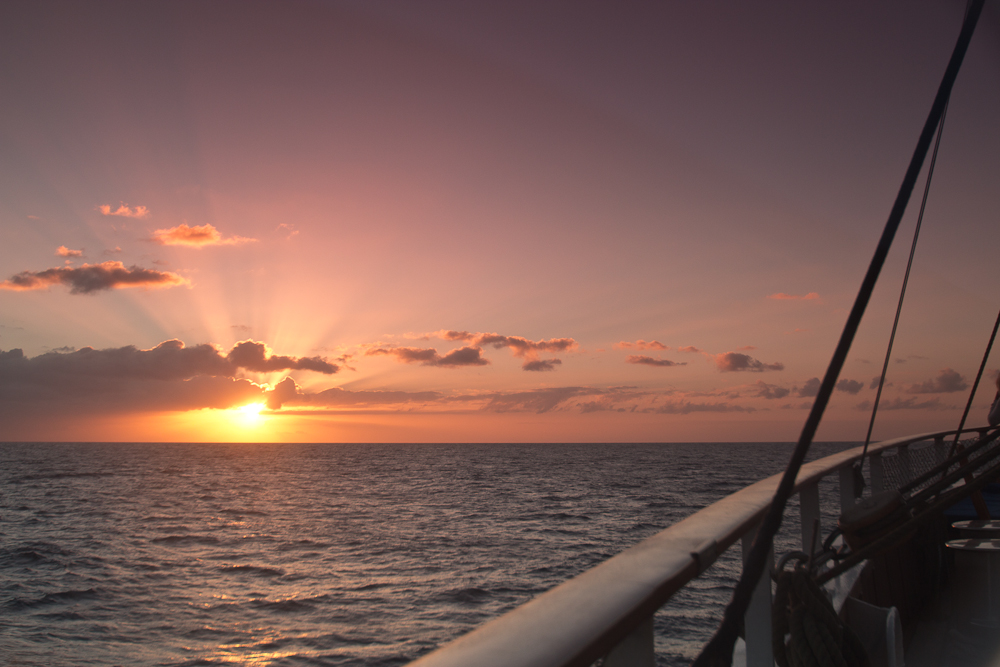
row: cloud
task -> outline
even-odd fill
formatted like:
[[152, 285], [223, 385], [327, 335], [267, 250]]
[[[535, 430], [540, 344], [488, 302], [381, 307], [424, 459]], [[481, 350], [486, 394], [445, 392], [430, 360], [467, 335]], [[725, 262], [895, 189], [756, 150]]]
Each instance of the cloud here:
[[[536, 363], [540, 353], [554, 353], [572, 351], [579, 347], [573, 338], [563, 338], [535, 341], [519, 336], [508, 336], [495, 333], [472, 332], [453, 330], [440, 330], [428, 334], [407, 336], [421, 340], [436, 338], [447, 341], [469, 343], [461, 354], [456, 350], [442, 358], [437, 357], [437, 352], [432, 348], [377, 348], [370, 350], [365, 354], [392, 354], [401, 360], [409, 363], [420, 362], [429, 365], [484, 365], [490, 362], [481, 356], [481, 348], [487, 346], [497, 349], [508, 348], [514, 356], [526, 360], [521, 369], [528, 371], [555, 370], [554, 366], [562, 364], [561, 360], [553, 359], [544, 362]], [[455, 355], [453, 364], [449, 358]], [[449, 359], [449, 363], [445, 363], [444, 359]]]
[[277, 404], [295, 394], [287, 381], [268, 392], [264, 386], [237, 376], [240, 371], [310, 370], [326, 374], [334, 373], [337, 367], [318, 358], [299, 358], [258, 354], [264, 344], [238, 344], [227, 354], [214, 346], [206, 344], [187, 346], [180, 340], [167, 340], [150, 349], [138, 349], [134, 346], [104, 349], [83, 348], [72, 352], [52, 351], [28, 359], [21, 350], [0, 351], [0, 411], [10, 411], [111, 413], [133, 410], [180, 410], [233, 407], [263, 398]]
[[57, 249], [55, 255], [63, 257], [82, 257], [84, 251], [70, 249], [65, 246], [59, 246]]
[[141, 219], [149, 216], [150, 212], [146, 206], [137, 206], [133, 209], [124, 203], [120, 203], [119, 208], [112, 210], [111, 205], [100, 205], [96, 208], [105, 216], [116, 216]]
[[874, 376], [871, 380], [869, 384], [869, 389], [877, 389], [879, 385], [881, 380], [881, 376]]
[[285, 370], [308, 370], [326, 374], [334, 374], [339, 370], [337, 366], [320, 357], [307, 357], [297, 358], [286, 356], [272, 355], [270, 350], [264, 343], [251, 340], [245, 340], [235, 344], [226, 358], [236, 366], [250, 371], [264, 373]]
[[864, 383], [859, 381], [847, 379], [840, 379], [835, 386], [836, 390], [842, 391], [852, 395], [858, 394], [864, 387]]
[[722, 372], [750, 372], [779, 371], [784, 369], [783, 364], [779, 363], [766, 364], [748, 355], [736, 352], [729, 352], [720, 354], [714, 356], [717, 368]]
[[116, 248], [110, 249], [105, 249], [103, 252], [104, 255], [111, 255], [118, 254], [122, 252], [122, 248], [119, 246], [114, 247]]
[[530, 411], [540, 414], [548, 412], [571, 399], [583, 395], [592, 395], [601, 393], [601, 391], [576, 387], [562, 387], [492, 395], [488, 403], [483, 409], [485, 411], [498, 413]]
[[544, 352], [553, 353], [571, 351], [578, 347], [576, 341], [571, 338], [563, 338], [533, 341], [519, 336], [509, 336], [492, 333], [475, 333], [464, 331], [443, 330], [427, 335], [449, 341], [459, 341], [468, 342], [474, 345], [483, 346], [489, 345], [496, 349], [508, 348], [514, 356], [522, 358], [533, 358], [539, 353]]
[[793, 295], [780, 292], [766, 296], [768, 299], [779, 300], [820, 300], [820, 295], [814, 291], [803, 295]]
[[279, 410], [285, 402], [295, 399], [299, 394], [298, 386], [292, 378], [286, 377], [273, 388], [265, 393], [267, 407], [272, 410]]
[[667, 351], [671, 348], [655, 340], [651, 341], [640, 340], [633, 342], [622, 341], [612, 346], [617, 349], [634, 349], [642, 351], [645, 350], [654, 350]]
[[[932, 410], [940, 410], [949, 409], [949, 407], [942, 404], [939, 398], [935, 398], [923, 401], [919, 401], [916, 397], [910, 397], [905, 399], [899, 397], [889, 400], [883, 400], [879, 405], [879, 410], [902, 410], [909, 409]], [[865, 401], [858, 405], [858, 410], [867, 410], [871, 407], [869, 401]]]
[[968, 388], [968, 384], [961, 374], [950, 368], [947, 368], [940, 371], [937, 377], [921, 383], [910, 385], [905, 391], [912, 394], [943, 393], [949, 393], [962, 391]]
[[175, 227], [155, 230], [152, 237], [153, 241], [162, 245], [179, 245], [199, 248], [212, 245], [233, 245], [245, 243], [256, 242], [257, 239], [235, 236], [223, 238], [220, 232], [211, 224], [191, 227], [183, 223]]
[[662, 367], [669, 367], [682, 365], [686, 365], [688, 362], [676, 362], [664, 359], [657, 359], [652, 357], [640, 355], [629, 355], [626, 359], [626, 363]]
[[472, 366], [481, 366], [491, 363], [481, 356], [481, 347], [467, 346], [453, 350], [442, 357], [435, 348], [392, 347], [381, 347], [369, 349], [365, 352], [366, 356], [386, 355], [394, 357], [399, 361], [405, 363], [419, 363], [423, 365], [449, 367]]
[[43, 289], [52, 285], [61, 284], [69, 286], [71, 294], [89, 294], [104, 290], [135, 287], [154, 288], [170, 287], [188, 284], [187, 280], [176, 273], [160, 271], [133, 266], [126, 268], [121, 261], [106, 261], [95, 265], [85, 264], [77, 268], [59, 267], [37, 272], [23, 271], [0, 283], [0, 289], [19, 291]]
[[725, 403], [694, 403], [687, 401], [679, 400], [677, 401], [669, 401], [658, 406], [642, 410], [642, 412], [660, 414], [688, 414], [698, 412], [722, 413], [727, 412], [754, 412], [755, 408]]
[[769, 384], [762, 381], [757, 381], [754, 386], [757, 390], [756, 396], [767, 399], [779, 399], [787, 397], [790, 393], [789, 389], [774, 385]]
[[797, 395], [802, 398], [817, 397], [821, 385], [821, 381], [817, 376], [806, 381], [802, 388], [797, 390]]
[[286, 239], [287, 240], [299, 234], [299, 230], [295, 229], [293, 225], [286, 223], [281, 223], [276, 227], [275, 232], [280, 232], [284, 234]]
[[702, 350], [694, 346], [686, 346], [682, 347], [679, 347], [678, 350], [680, 352], [695, 353], [701, 353]]
[[537, 360], [527, 361], [522, 365], [522, 369], [526, 371], [554, 371], [556, 365], [561, 365], [561, 360], [557, 358], [547, 360]]

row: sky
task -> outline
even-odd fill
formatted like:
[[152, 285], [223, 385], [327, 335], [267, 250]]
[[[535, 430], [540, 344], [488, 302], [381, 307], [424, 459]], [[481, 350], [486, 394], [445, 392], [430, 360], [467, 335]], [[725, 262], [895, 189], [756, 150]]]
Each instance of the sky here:
[[[616, 442], [791, 441], [797, 439], [889, 212], [960, 29], [964, 1], [804, 3], [558, 2], [45, 2], [12, 0], [0, 8], [0, 441]], [[873, 437], [880, 439], [956, 427], [1000, 305], [1000, 123], [1000, 10], [988, 4], [955, 87]], [[821, 440], [864, 440], [916, 220], [923, 175], [817, 436]], [[994, 352], [969, 423], [984, 424], [1000, 359]]]

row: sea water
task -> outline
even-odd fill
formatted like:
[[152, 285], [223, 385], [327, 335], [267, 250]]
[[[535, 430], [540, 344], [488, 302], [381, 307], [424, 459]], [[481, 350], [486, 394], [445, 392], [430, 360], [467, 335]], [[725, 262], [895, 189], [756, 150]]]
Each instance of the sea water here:
[[[791, 451], [790, 444], [133, 444], [4, 443], [0, 447], [0, 655], [8, 665], [399, 665], [410, 661], [615, 554], [748, 483], [783, 470]], [[716, 627], [739, 572], [737, 547], [677, 595], [654, 618], [659, 664], [686, 665]], [[810, 459], [828, 455], [848, 445], [815, 444]]]

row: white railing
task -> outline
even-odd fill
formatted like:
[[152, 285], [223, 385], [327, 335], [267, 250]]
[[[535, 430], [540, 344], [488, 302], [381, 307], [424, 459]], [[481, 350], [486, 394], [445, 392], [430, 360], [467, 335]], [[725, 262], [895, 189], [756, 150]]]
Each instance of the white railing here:
[[[604, 657], [603, 667], [651, 667], [655, 664], [653, 615], [676, 592], [710, 566], [718, 556], [740, 540], [745, 557], [780, 480], [781, 474], [759, 481], [716, 502], [630, 548], [410, 664], [415, 667], [585, 667]], [[814, 522], [821, 519], [819, 482], [834, 473], [839, 474], [841, 511], [855, 503], [851, 465], [861, 457], [861, 446], [802, 465], [794, 488], [799, 497], [802, 551], [810, 552]], [[747, 667], [772, 666], [771, 637], [771, 587], [768, 577], [761, 578], [745, 618]], [[868, 446], [872, 492], [882, 491], [883, 477], [882, 457], [889, 453], [908, 458], [911, 445], [947, 449], [946, 439], [955, 435], [954, 430], [895, 439]], [[986, 428], [968, 429], [962, 432], [985, 434]]]

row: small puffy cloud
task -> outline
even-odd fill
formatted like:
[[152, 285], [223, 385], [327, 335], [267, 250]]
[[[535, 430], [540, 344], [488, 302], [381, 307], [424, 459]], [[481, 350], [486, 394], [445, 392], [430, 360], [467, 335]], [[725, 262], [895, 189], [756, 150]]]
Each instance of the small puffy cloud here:
[[869, 384], [869, 389], [877, 389], [879, 385], [881, 380], [881, 376], [874, 376], [871, 380]]
[[473, 346], [466, 346], [454, 350], [442, 356], [433, 348], [394, 347], [381, 347], [369, 349], [365, 352], [366, 356], [377, 356], [382, 355], [395, 357], [399, 361], [405, 363], [419, 363], [423, 365], [449, 367], [472, 366], [480, 366], [489, 364], [489, 361], [481, 356], [481, 348]]
[[284, 234], [286, 239], [290, 239], [295, 236], [299, 234], [299, 230], [295, 229], [293, 225], [286, 223], [281, 223], [276, 227], [275, 232]]
[[264, 373], [285, 370], [308, 370], [326, 374], [333, 374], [339, 370], [337, 366], [320, 357], [304, 357], [298, 358], [271, 354], [271, 350], [264, 343], [251, 340], [245, 340], [235, 344], [226, 358], [235, 365], [250, 371]]
[[784, 369], [783, 364], [777, 362], [768, 364], [762, 362], [746, 354], [735, 352], [728, 352], [715, 355], [714, 357], [717, 368], [722, 372], [752, 372], [779, 371]]
[[815, 397], [817, 396], [821, 385], [821, 381], [817, 376], [806, 381], [803, 387], [799, 388], [796, 393], [799, 397], [806, 398]]
[[840, 379], [835, 386], [836, 390], [842, 391], [852, 395], [858, 394], [864, 387], [864, 383], [859, 381], [847, 379]]
[[225, 238], [213, 225], [209, 224], [198, 226], [188, 226], [185, 222], [175, 227], [155, 230], [152, 237], [154, 242], [164, 245], [179, 245], [199, 248], [214, 245], [233, 245], [253, 242], [257, 239], [235, 236]]
[[757, 391], [756, 396], [762, 398], [771, 400], [776, 399], [781, 399], [786, 397], [790, 394], [790, 390], [787, 388], [769, 384], [762, 381], [757, 381], [754, 386]]
[[778, 300], [819, 300], [820, 298], [819, 294], [815, 292], [810, 292], [803, 295], [796, 295], [780, 292], [774, 294], [768, 295], [767, 299]]
[[105, 249], [103, 252], [104, 255], [108, 256], [116, 254], [120, 254], [122, 252], [122, 248], [119, 246], [114, 247], [116, 248], [110, 249]]
[[62, 257], [82, 257], [84, 251], [80, 250], [69, 249], [65, 246], [59, 246], [56, 251], [55, 255]]
[[134, 209], [124, 203], [120, 203], [120, 206], [116, 209], [112, 209], [111, 205], [100, 205], [96, 208], [105, 216], [115, 216], [142, 219], [147, 217], [151, 214], [146, 206], [136, 206]]
[[561, 365], [561, 360], [557, 358], [546, 360], [537, 360], [527, 361], [522, 365], [522, 369], [526, 371], [554, 371], [556, 365]]
[[69, 286], [71, 294], [90, 294], [100, 291], [121, 288], [143, 287], [148, 288], [162, 288], [188, 284], [186, 279], [175, 273], [141, 268], [136, 266], [126, 267], [119, 261], [106, 261], [94, 265], [84, 264], [80, 267], [58, 267], [36, 272], [32, 271], [23, 271], [0, 283], [0, 289], [19, 291], [43, 289], [52, 285], [61, 284]]
[[701, 353], [702, 351], [701, 349], [694, 346], [685, 346], [683, 347], [679, 347], [678, 350], [679, 352], [696, 353]]
[[912, 394], [947, 393], [962, 391], [968, 388], [968, 384], [962, 375], [949, 367], [940, 371], [937, 377], [924, 382], [911, 385], [905, 391]]
[[447, 330], [443, 330], [427, 335], [431, 337], [435, 337], [448, 341], [457, 341], [468, 342], [474, 345], [481, 346], [489, 345], [496, 349], [508, 348], [516, 357], [532, 359], [540, 352], [554, 353], [571, 351], [577, 348], [577, 342], [571, 338], [563, 338], [533, 341], [519, 336], [509, 336], [492, 333], [488, 333]]
[[626, 358], [626, 362], [632, 364], [645, 365], [659, 367], [669, 367], [682, 365], [686, 365], [687, 362], [676, 362], [665, 359], [657, 359], [652, 357], [641, 355], [630, 355]]
[[[555, 370], [555, 365], [562, 364], [560, 360], [553, 359], [540, 363], [531, 363], [538, 361], [539, 353], [556, 353], [576, 350], [578, 346], [573, 338], [560, 338], [534, 341], [520, 336], [510, 336], [493, 333], [474, 332], [454, 330], [440, 330], [428, 334], [408, 336], [421, 340], [435, 338], [452, 342], [463, 342], [469, 345], [464, 350], [479, 350], [483, 347], [490, 346], [496, 349], [508, 348], [515, 357], [526, 360], [521, 369], [528, 371]], [[485, 359], [478, 357], [479, 361], [476, 365], [490, 363]], [[437, 362], [431, 357], [432, 365], [448, 365]], [[470, 365], [468, 364], [452, 364], [456, 365]]]
[[634, 342], [622, 341], [613, 345], [617, 349], [633, 349], [641, 351], [648, 350], [654, 350], [665, 351], [670, 350], [670, 347], [655, 340], [651, 341], [647, 341], [640, 339]]
[[434, 365], [448, 367], [471, 366], [480, 366], [489, 364], [489, 361], [485, 359], [481, 356], [481, 348], [472, 346], [466, 346], [452, 351], [435, 361]]

